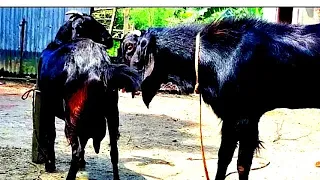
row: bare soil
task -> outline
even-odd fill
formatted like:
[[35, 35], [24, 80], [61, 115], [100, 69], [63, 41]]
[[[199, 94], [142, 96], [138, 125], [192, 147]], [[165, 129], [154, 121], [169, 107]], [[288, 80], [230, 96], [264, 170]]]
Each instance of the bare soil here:
[[[121, 179], [132, 179], [137, 180], [152, 179], [165, 179], [198, 180], [205, 179], [203, 166], [201, 158], [199, 132], [199, 98], [195, 95], [188, 96], [178, 95], [158, 94], [152, 102], [149, 109], [144, 105], [140, 95], [132, 99], [130, 94], [119, 92], [120, 128], [121, 136], [119, 142], [120, 155], [119, 160], [120, 173]], [[254, 179], [311, 180], [320, 178], [320, 169], [315, 166], [316, 162], [320, 160], [320, 109], [300, 109], [296, 110], [286, 109], [277, 109], [266, 113], [262, 116], [259, 125], [260, 137], [264, 144], [265, 149], [261, 149], [259, 154], [254, 157], [252, 168], [260, 167], [270, 162], [267, 167], [251, 171], [249, 179]], [[22, 101], [21, 95], [34, 84], [27, 85], [7, 82], [0, 87], [0, 179], [9, 180], [24, 179], [65, 179], [71, 158], [71, 150], [64, 135], [64, 121], [56, 118], [56, 125], [57, 135], [55, 148], [57, 161], [57, 173], [44, 173], [44, 166], [32, 163], [31, 158], [32, 126], [32, 97]], [[202, 105], [203, 133], [208, 170], [211, 180], [215, 176], [217, 164], [217, 154], [220, 143], [220, 134], [221, 122], [207, 105]], [[91, 139], [88, 143], [85, 156], [87, 163], [86, 170], [78, 173], [78, 179], [112, 179], [112, 171], [109, 153], [109, 139], [107, 135], [102, 143], [102, 147], [99, 154], [94, 153]], [[236, 172], [237, 150], [227, 172]], [[233, 173], [226, 178], [230, 180], [238, 179], [237, 174]]]

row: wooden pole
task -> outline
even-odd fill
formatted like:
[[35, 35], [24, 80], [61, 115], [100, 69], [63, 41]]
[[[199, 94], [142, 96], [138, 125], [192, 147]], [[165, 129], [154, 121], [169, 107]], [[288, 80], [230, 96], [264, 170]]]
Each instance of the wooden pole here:
[[21, 26], [20, 37], [20, 63], [19, 74], [22, 75], [23, 73], [23, 59], [24, 45], [25, 29], [26, 21], [24, 17], [20, 25]]
[[40, 59], [37, 64], [37, 73], [36, 84], [35, 89], [33, 93], [33, 100], [32, 104], [33, 116], [33, 128], [32, 147], [32, 162], [40, 164], [45, 162], [45, 159], [41, 151], [41, 148], [39, 143], [40, 131], [40, 120], [41, 100], [41, 93], [39, 89], [39, 74], [40, 70], [39, 70], [42, 64], [41, 63], [41, 59]]
[[33, 128], [32, 147], [32, 162], [40, 164], [45, 162], [45, 158], [43, 156], [41, 152], [40, 146], [38, 141], [40, 136], [39, 134], [40, 130], [40, 108], [41, 96], [40, 91], [36, 89], [34, 92], [33, 97]]
[[116, 13], [116, 8], [113, 8], [112, 11], [112, 15], [109, 29], [109, 33], [112, 34], [114, 24]]

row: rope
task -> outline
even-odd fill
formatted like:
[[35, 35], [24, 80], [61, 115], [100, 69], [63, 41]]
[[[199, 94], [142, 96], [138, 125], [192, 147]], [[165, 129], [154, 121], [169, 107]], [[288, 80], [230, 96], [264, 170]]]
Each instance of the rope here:
[[200, 33], [198, 33], [196, 37], [196, 41], [195, 56], [195, 66], [196, 78], [195, 93], [198, 94], [199, 94], [199, 99], [200, 103], [199, 110], [200, 128], [200, 135], [201, 151], [204, 168], [205, 173], [206, 177], [207, 180], [210, 180], [207, 168], [205, 155], [203, 143], [202, 128], [202, 107], [201, 109], [202, 101], [201, 94], [199, 90], [198, 75], [198, 70], [199, 58], [200, 40]]
[[[257, 170], [262, 169], [266, 167], [270, 164], [270, 161], [267, 161], [269, 162], [259, 167], [253, 168], [250, 170]], [[235, 171], [228, 173], [225, 177], [225, 178], [230, 175], [238, 172], [236, 171]], [[265, 160], [266, 162], [267, 160], [263, 158], [259, 158]]]
[[[207, 180], [210, 180], [209, 177], [207, 169], [205, 154], [203, 143], [202, 128], [202, 105], [202, 98], [201, 94], [199, 90], [198, 74], [199, 68], [198, 70], [199, 63], [200, 45], [200, 33], [198, 33], [196, 37], [196, 41], [195, 56], [195, 65], [196, 79], [195, 90], [194, 90], [196, 94], [199, 94], [199, 102], [200, 106], [199, 111], [200, 131], [200, 135], [201, 151], [203, 164], [206, 177]], [[270, 161], [268, 161], [268, 163], [259, 167], [255, 168], [250, 169], [252, 170], [258, 170], [267, 167], [270, 163]], [[237, 173], [237, 171], [234, 171], [229, 173], [224, 177], [226, 177], [232, 174]], [[263, 159], [262, 157], [261, 159]]]
[[[198, 33], [196, 37], [196, 41], [195, 56], [195, 66], [196, 78], [195, 93], [200, 95], [201, 96], [199, 89], [198, 74], [198, 66], [199, 62], [200, 46], [200, 33]], [[201, 106], [201, 103], [200, 104]]]
[[21, 96], [22, 100], [26, 100], [28, 98], [31, 91], [34, 93], [34, 92], [36, 89], [36, 85], [34, 85], [34, 87], [28, 90]]

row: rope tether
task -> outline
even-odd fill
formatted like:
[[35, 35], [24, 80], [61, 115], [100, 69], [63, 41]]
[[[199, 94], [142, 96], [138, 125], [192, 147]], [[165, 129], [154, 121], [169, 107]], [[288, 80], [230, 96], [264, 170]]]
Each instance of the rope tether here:
[[199, 90], [198, 75], [198, 69], [199, 59], [200, 41], [200, 33], [198, 33], [196, 37], [196, 41], [195, 56], [195, 66], [196, 78], [195, 93], [198, 94], [199, 94], [199, 98], [200, 104], [199, 110], [200, 128], [200, 137], [201, 149], [202, 157], [204, 168], [205, 173], [206, 177], [207, 180], [210, 180], [207, 168], [205, 155], [204, 150], [203, 142], [202, 131], [202, 119], [201, 115], [202, 115], [201, 107], [202, 101], [201, 94]]

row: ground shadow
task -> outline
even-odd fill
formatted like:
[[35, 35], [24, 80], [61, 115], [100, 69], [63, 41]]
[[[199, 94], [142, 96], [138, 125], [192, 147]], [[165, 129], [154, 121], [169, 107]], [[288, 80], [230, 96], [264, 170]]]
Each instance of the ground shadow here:
[[[90, 180], [111, 179], [113, 179], [112, 165], [109, 156], [105, 153], [99, 156], [90, 154], [89, 153], [85, 157], [87, 163], [85, 169], [80, 170], [80, 174], [84, 172], [86, 172], [87, 173]], [[53, 173], [51, 176], [58, 178], [63, 176], [60, 175], [66, 176], [70, 166], [71, 155], [71, 151], [69, 154], [67, 152], [63, 152], [59, 151], [57, 154], [57, 160], [56, 164], [58, 171], [58, 173]], [[125, 167], [123, 163], [120, 161], [118, 165], [119, 169], [120, 180], [121, 179], [128, 179], [141, 180], [145, 180], [145, 178], [141, 175]]]
[[[155, 149], [169, 152], [184, 153], [197, 153], [197, 157], [200, 157], [200, 144], [195, 134], [188, 131], [187, 129], [198, 128], [198, 123], [183, 119], [179, 119], [169, 116], [161, 114], [144, 114], [145, 109], [138, 110], [137, 113], [124, 113], [120, 107], [120, 132], [119, 149], [120, 153], [119, 160], [120, 175], [121, 179], [135, 179], [139, 180], [148, 177], [155, 179], [159, 179], [156, 174], [149, 173], [143, 174], [143, 171], [132, 171], [136, 166], [155, 165], [163, 165], [167, 167], [173, 166], [176, 162], [171, 162], [157, 155], [153, 156], [148, 153], [146, 154], [138, 155], [130, 152], [139, 151], [154, 153]], [[71, 159], [71, 153], [70, 146], [66, 146], [66, 140], [64, 134], [64, 121], [56, 118], [56, 128], [57, 136], [56, 143], [57, 173], [45, 173], [43, 165], [39, 166], [31, 162], [32, 122], [32, 99], [22, 100], [20, 96], [0, 96], [1, 103], [0, 110], [1, 125], [0, 128], [0, 147], [10, 146], [5, 149], [0, 149], [1, 160], [0, 173], [0, 179], [64, 179], [69, 168], [69, 163]], [[113, 179], [112, 168], [109, 153], [109, 139], [108, 134], [103, 141], [100, 153], [97, 155], [93, 152], [92, 143], [88, 142], [85, 158], [88, 164], [85, 170], [89, 175], [89, 179]], [[218, 150], [218, 146], [207, 146], [205, 151], [210, 152], [215, 156]], [[126, 163], [135, 163], [133, 168], [126, 167]], [[161, 109], [159, 112], [164, 113]], [[208, 160], [211, 157], [207, 156]]]
[[[45, 173], [43, 164], [36, 164], [31, 162], [31, 150], [29, 149], [10, 147], [0, 147], [0, 158], [1, 162], [0, 171], [0, 178], [3, 179], [65, 179], [70, 165], [70, 157], [67, 153], [63, 153], [60, 151], [57, 152], [56, 163], [57, 171], [53, 173]], [[79, 173], [80, 175], [85, 171], [89, 176], [89, 180], [109, 179], [113, 179], [113, 175], [111, 166], [109, 158], [87, 156], [87, 164], [86, 168]], [[135, 172], [128, 169], [121, 163], [119, 163], [120, 174], [120, 178], [123, 179], [146, 180], [143, 176]]]
[[[196, 151], [200, 152], [200, 147], [198, 134], [194, 134], [187, 131], [190, 129], [198, 128], [200, 125], [189, 120], [185, 120], [174, 118], [170, 116], [164, 115], [151, 114], [129, 113], [120, 113], [120, 118], [122, 122], [120, 128], [120, 132], [122, 136], [120, 136], [120, 140], [124, 146], [131, 146], [136, 149], [163, 149], [188, 153], [193, 153], [196, 149]], [[219, 148], [217, 143], [217, 146], [205, 145], [206, 151], [216, 154]], [[188, 141], [190, 143], [185, 143]]]

